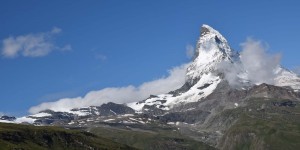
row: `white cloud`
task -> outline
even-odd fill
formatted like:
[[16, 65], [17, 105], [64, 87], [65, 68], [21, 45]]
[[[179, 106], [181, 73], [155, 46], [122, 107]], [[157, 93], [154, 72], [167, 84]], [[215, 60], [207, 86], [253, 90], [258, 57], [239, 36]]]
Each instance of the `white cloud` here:
[[55, 45], [53, 41], [53, 38], [62, 31], [60, 28], [54, 27], [51, 31], [47, 32], [37, 33], [34, 34], [32, 33], [24, 35], [20, 35], [15, 37], [11, 36], [7, 38], [2, 41], [2, 55], [5, 57], [10, 58], [14, 58], [20, 55], [26, 57], [39, 57], [44, 56], [50, 53], [51, 51], [56, 50], [61, 50], [63, 51], [72, 49], [70, 45], [67, 45], [61, 48]]
[[225, 73], [225, 77], [229, 83], [231, 85], [235, 87], [241, 85], [238, 81], [239, 79], [237, 75], [241, 75], [242, 74], [246, 75], [246, 79], [250, 80], [252, 83], [259, 84], [263, 83], [274, 84], [274, 80], [276, 76], [275, 71], [275, 70], [280, 64], [281, 55], [279, 54], [272, 54], [268, 53], [268, 48], [260, 41], [255, 40], [250, 38], [248, 38], [245, 42], [241, 44], [242, 49], [240, 53], [240, 62], [232, 63], [228, 63], [224, 62], [220, 63], [218, 67]]
[[51, 31], [51, 33], [56, 34], [60, 33], [62, 30], [60, 28], [54, 27]]
[[68, 110], [73, 108], [84, 107], [95, 105], [100, 105], [104, 103], [110, 102], [121, 103], [125, 103], [143, 100], [143, 99], [147, 98], [150, 94], [159, 94], [166, 93], [170, 91], [174, 90], [180, 87], [184, 84], [187, 64], [185, 64], [174, 68], [169, 71], [169, 75], [167, 77], [163, 77], [159, 79], [144, 83], [137, 87], [131, 85], [124, 87], [118, 87], [106, 88], [101, 90], [88, 92], [84, 97], [69, 98], [65, 98], [52, 102], [46, 102], [36, 106], [30, 108], [29, 112], [33, 114], [46, 109], [51, 109], [57, 111], [63, 111]]
[[240, 63], [235, 63], [225, 62], [226, 61], [219, 63], [218, 66], [217, 66], [220, 71], [224, 73], [225, 77], [225, 78], [232, 87], [240, 87], [241, 85], [239, 81], [239, 79], [237, 75], [241, 73], [243, 71], [242, 66]]
[[241, 57], [241, 61], [245, 69], [248, 73], [248, 78], [255, 83], [264, 83], [273, 84], [274, 82], [275, 74], [274, 70], [280, 65], [281, 55], [279, 54], [273, 54], [267, 53], [267, 47], [263, 45], [260, 41], [258, 41], [248, 38], [247, 41], [241, 44], [242, 46]]
[[72, 50], [72, 48], [70, 44], [68, 44], [60, 48], [59, 47], [56, 49], [60, 49], [62, 51], [68, 51]]
[[195, 51], [193, 46], [189, 44], [186, 46], [186, 56], [189, 58], [193, 58]]

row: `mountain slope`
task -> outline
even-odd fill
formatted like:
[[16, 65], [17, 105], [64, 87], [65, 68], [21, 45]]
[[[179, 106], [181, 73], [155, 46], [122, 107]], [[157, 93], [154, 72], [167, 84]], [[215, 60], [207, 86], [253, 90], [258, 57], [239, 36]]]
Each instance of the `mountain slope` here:
[[[248, 101], [248, 106], [234, 110], [230, 112], [227, 111], [227, 115], [239, 114], [237, 122], [226, 131], [219, 144], [220, 149], [245, 149], [266, 150], [268, 149], [273, 150], [279, 149], [278, 150], [284, 149], [287, 150], [297, 150], [300, 146], [300, 112], [299, 101], [284, 100], [272, 99], [267, 100], [263, 99], [255, 98]], [[223, 115], [226, 113], [224, 111]]]
[[137, 128], [133, 128], [127, 127], [129, 128], [107, 127], [92, 127], [88, 130], [98, 135], [109, 139], [113, 139], [117, 142], [132, 146], [139, 149], [148, 150], [161, 150], [172, 149], [172, 150], [176, 149], [181, 150], [179, 149], [200, 150], [211, 150], [215, 149], [215, 148], [204, 143], [193, 139], [187, 136], [180, 134], [175, 128], [171, 127], [162, 127], [158, 128], [152, 123], [152, 129], [148, 130], [141, 128], [138, 130], [134, 130]]

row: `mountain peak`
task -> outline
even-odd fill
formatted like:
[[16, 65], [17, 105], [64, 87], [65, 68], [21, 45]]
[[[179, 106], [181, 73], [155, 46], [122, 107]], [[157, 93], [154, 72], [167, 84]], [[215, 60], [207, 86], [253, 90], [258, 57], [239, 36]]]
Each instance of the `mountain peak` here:
[[201, 36], [205, 36], [204, 35], [212, 33], [212, 34], [216, 34], [216, 33], [220, 35], [220, 33], [216, 30], [210, 26], [205, 24], [204, 23], [201, 27], [201, 32], [200, 30]]
[[225, 39], [223, 35], [216, 30], [210, 26], [205, 24], [204, 23], [201, 27], [200, 35], [200, 39], [203, 38], [215, 38], [216, 42], [223, 42], [227, 43], [227, 40]]
[[226, 39], [216, 30], [209, 26], [205, 24], [201, 26], [201, 32], [200, 37], [197, 43], [195, 56], [193, 61], [188, 68], [187, 73], [187, 82], [188, 82], [192, 85], [196, 83], [201, 77], [204, 74], [210, 73], [211, 71], [215, 70], [218, 64], [219, 63], [223, 61], [231, 61], [233, 56], [234, 58], [234, 53], [231, 49]]
[[196, 46], [196, 50], [194, 58], [194, 62], [197, 57], [201, 57], [201, 55], [206, 55], [204, 54], [209, 52], [213, 53], [214, 52], [221, 53], [225, 56], [228, 55], [229, 57], [233, 53], [227, 41], [222, 34], [221, 34], [216, 30], [210, 26], [205, 24], [204, 23], [201, 27], [200, 36]]

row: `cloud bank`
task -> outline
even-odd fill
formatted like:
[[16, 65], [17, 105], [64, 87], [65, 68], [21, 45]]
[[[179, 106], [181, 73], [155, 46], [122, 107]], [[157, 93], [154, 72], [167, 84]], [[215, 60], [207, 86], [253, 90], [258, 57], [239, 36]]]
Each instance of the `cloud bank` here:
[[26, 35], [22, 35], [14, 37], [15, 36], [11, 36], [7, 38], [2, 41], [2, 55], [5, 57], [10, 58], [14, 58], [20, 55], [26, 57], [40, 57], [44, 56], [48, 54], [52, 51], [55, 50], [59, 50], [64, 51], [71, 50], [71, 45], [66, 45], [62, 47], [57, 47], [53, 41], [53, 40], [56, 35], [60, 34], [62, 30], [60, 28], [54, 27], [51, 31], [39, 33], [35, 33], [35, 34], [31, 33]]
[[58, 101], [42, 103], [42, 104], [32, 107], [28, 111], [33, 114], [46, 109], [49, 109], [57, 111], [65, 111], [73, 108], [93, 106], [97, 106], [107, 102], [124, 103], [139, 101], [149, 97], [150, 94], [157, 94], [166, 93], [170, 91], [174, 90], [180, 87], [184, 84], [185, 80], [186, 69], [188, 65], [184, 63], [183, 65], [176, 67], [172, 69], [167, 73], [169, 73], [167, 77], [163, 77], [159, 79], [144, 83], [136, 87], [131, 85], [124, 87], [117, 87], [107, 88], [100, 90], [96, 91], [92, 91], [86, 94], [84, 97], [68, 98], [59, 99]]
[[255, 84], [259, 84], [263, 83], [274, 84], [274, 80], [276, 76], [275, 70], [280, 66], [281, 54], [272, 54], [268, 53], [268, 47], [260, 41], [248, 38], [245, 42], [241, 44], [242, 49], [240, 53], [240, 61], [236, 63], [228, 63], [224, 62], [220, 63], [219, 68], [225, 73], [225, 77], [228, 81], [230, 85], [235, 86], [233, 87], [240, 85], [239, 78], [243, 78], [248, 80]]

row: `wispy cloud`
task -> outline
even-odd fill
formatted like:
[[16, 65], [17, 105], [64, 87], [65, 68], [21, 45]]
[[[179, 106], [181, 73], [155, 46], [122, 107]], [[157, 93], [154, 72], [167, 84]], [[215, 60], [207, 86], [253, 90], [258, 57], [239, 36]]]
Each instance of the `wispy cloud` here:
[[189, 58], [193, 58], [195, 51], [193, 46], [189, 44], [186, 46], [186, 56]]
[[68, 44], [60, 48], [57, 48], [62, 51], [68, 51], [72, 50], [72, 48], [70, 44]]
[[7, 38], [2, 41], [2, 55], [5, 57], [10, 58], [14, 58], [18, 56], [31, 57], [40, 57], [45, 56], [54, 50], [59, 50], [64, 51], [71, 50], [71, 45], [66, 45], [62, 47], [55, 45], [54, 40], [55, 36], [61, 33], [62, 30], [60, 28], [54, 27], [51, 31], [39, 33], [32, 33], [24, 35], [20, 35], [15, 37], [11, 36]]
[[97, 59], [103, 61], [107, 60], [107, 56], [102, 54], [96, 54], [95, 57]]
[[293, 72], [297, 73], [300, 77], [300, 66], [295, 67], [293, 68]]
[[142, 100], [146, 98], [151, 94], [157, 94], [166, 93], [172, 90], [174, 90], [180, 87], [184, 84], [185, 80], [185, 76], [187, 64], [185, 64], [174, 68], [169, 71], [169, 75], [167, 77], [163, 77], [159, 79], [144, 83], [136, 87], [131, 85], [123, 87], [118, 87], [106, 88], [101, 90], [88, 92], [84, 97], [68, 98], [63, 98], [53, 102], [47, 102], [30, 108], [29, 113], [36, 113], [46, 109], [50, 109], [58, 111], [62, 111], [73, 108], [90, 106], [95, 105], [100, 105], [104, 103], [110, 102], [121, 103], [125, 103]]
[[276, 76], [275, 71], [275, 70], [280, 64], [281, 59], [281, 55], [279, 54], [274, 54], [268, 53], [268, 47], [260, 41], [249, 38], [245, 41], [245, 42], [241, 44], [242, 49], [240, 53], [240, 62], [238, 63], [226, 63], [224, 62], [220, 63], [219, 68], [220, 69], [225, 73], [225, 77], [229, 83], [233, 86], [241, 85], [238, 81], [239, 79], [237, 75], [241, 73], [246, 72], [246, 78], [252, 82], [252, 83], [259, 84], [263, 83], [274, 84], [274, 80]]
[[263, 45], [261, 41], [254, 40], [248, 37], [247, 41], [241, 44], [242, 48], [241, 57], [241, 61], [245, 69], [247, 70], [248, 74], [248, 78], [255, 83], [266, 83], [273, 84], [274, 82], [275, 74], [274, 70], [280, 65], [281, 58], [281, 54], [273, 54], [267, 53], [268, 48], [264, 45]]

